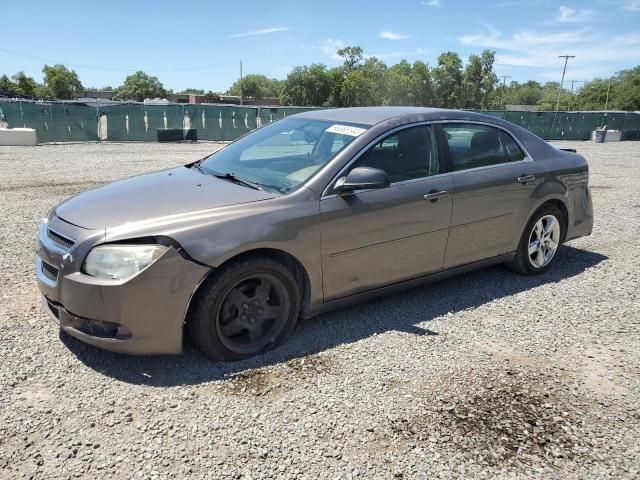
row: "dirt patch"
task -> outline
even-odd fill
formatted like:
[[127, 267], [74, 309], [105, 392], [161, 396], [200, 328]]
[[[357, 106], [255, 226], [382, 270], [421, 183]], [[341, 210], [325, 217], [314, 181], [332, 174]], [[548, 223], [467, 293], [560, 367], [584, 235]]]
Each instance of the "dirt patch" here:
[[299, 359], [293, 359], [279, 365], [250, 370], [233, 375], [226, 381], [222, 383], [222, 390], [228, 394], [238, 395], [259, 396], [271, 395], [290, 390], [302, 382], [306, 383], [314, 381], [319, 376], [331, 373], [331, 363], [324, 356], [313, 355]]
[[517, 462], [529, 465], [553, 464], [557, 458], [573, 459], [578, 456], [587, 454], [591, 445], [583, 430], [583, 412], [571, 405], [565, 392], [542, 374], [518, 373], [507, 369], [505, 376], [500, 375], [500, 381], [489, 377], [475, 384], [480, 386], [475, 392], [463, 397], [432, 399], [424, 413], [406, 418], [396, 418], [391, 421], [391, 431], [401, 437], [424, 442], [445, 451], [468, 457], [481, 465], [500, 466]]

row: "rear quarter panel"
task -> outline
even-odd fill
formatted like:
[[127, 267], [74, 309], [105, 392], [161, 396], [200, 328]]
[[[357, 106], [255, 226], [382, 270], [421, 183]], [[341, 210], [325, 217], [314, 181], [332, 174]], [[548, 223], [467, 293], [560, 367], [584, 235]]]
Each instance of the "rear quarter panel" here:
[[526, 134], [518, 133], [520, 138], [532, 157], [541, 166], [537, 170], [540, 178], [532, 195], [528, 214], [523, 217], [519, 236], [514, 238], [513, 249], [515, 250], [526, 225], [533, 214], [545, 203], [551, 200], [561, 201], [566, 210], [567, 219], [565, 241], [590, 234], [593, 226], [593, 211], [591, 197], [588, 186], [588, 165], [584, 157], [578, 154], [559, 150], [525, 130]]

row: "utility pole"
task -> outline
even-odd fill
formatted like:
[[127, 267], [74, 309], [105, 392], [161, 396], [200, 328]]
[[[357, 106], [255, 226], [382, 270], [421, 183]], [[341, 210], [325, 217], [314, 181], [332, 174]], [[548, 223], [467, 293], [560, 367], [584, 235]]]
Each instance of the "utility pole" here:
[[242, 60], [240, 60], [240, 106], [244, 105], [243, 104], [243, 86], [242, 88], [243, 80], [243, 69]]
[[503, 104], [506, 85], [506, 79], [510, 78], [510, 76], [505, 75], [501, 75], [503, 76], [498, 77], [503, 79], [502, 91], [500, 107], [502, 108]]
[[565, 60], [563, 72], [561, 81], [558, 93], [558, 97], [555, 111], [558, 112], [559, 108], [560, 99], [562, 91], [564, 79], [566, 71], [568, 60], [570, 58], [575, 58], [575, 56], [571, 55], [561, 55], [557, 57], [560, 58], [564, 58]]
[[607, 112], [608, 108], [608, 103], [610, 91], [611, 83], [611, 78], [609, 78], [607, 91], [606, 98], [605, 108], [605, 112]]
[[567, 112], [568, 111], [570, 111], [571, 103], [573, 94], [574, 84], [577, 83], [583, 83], [583, 81], [573, 80], [571, 80], [571, 86], [569, 103]]

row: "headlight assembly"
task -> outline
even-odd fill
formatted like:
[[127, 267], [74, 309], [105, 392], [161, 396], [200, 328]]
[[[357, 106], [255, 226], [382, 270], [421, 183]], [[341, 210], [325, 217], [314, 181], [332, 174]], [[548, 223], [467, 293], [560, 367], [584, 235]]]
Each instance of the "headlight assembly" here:
[[94, 277], [105, 279], [125, 281], [133, 277], [145, 269], [153, 263], [165, 253], [168, 247], [161, 245], [138, 245], [112, 244], [98, 246], [92, 249], [85, 259], [83, 267], [83, 272]]

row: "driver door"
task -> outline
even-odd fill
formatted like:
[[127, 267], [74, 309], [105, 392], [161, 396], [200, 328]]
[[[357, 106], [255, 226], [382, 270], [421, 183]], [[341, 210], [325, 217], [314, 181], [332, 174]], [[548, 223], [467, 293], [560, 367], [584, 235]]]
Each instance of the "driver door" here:
[[[385, 188], [359, 191], [346, 195], [329, 194], [320, 200], [324, 297], [326, 301], [399, 282], [442, 270], [451, 215], [450, 175], [440, 175], [437, 146], [432, 128], [426, 124], [403, 129], [391, 134], [374, 145], [350, 165], [340, 176], [347, 175], [352, 168], [367, 166], [382, 169], [389, 175], [391, 184]], [[439, 198], [424, 198], [435, 192], [440, 192]]]

